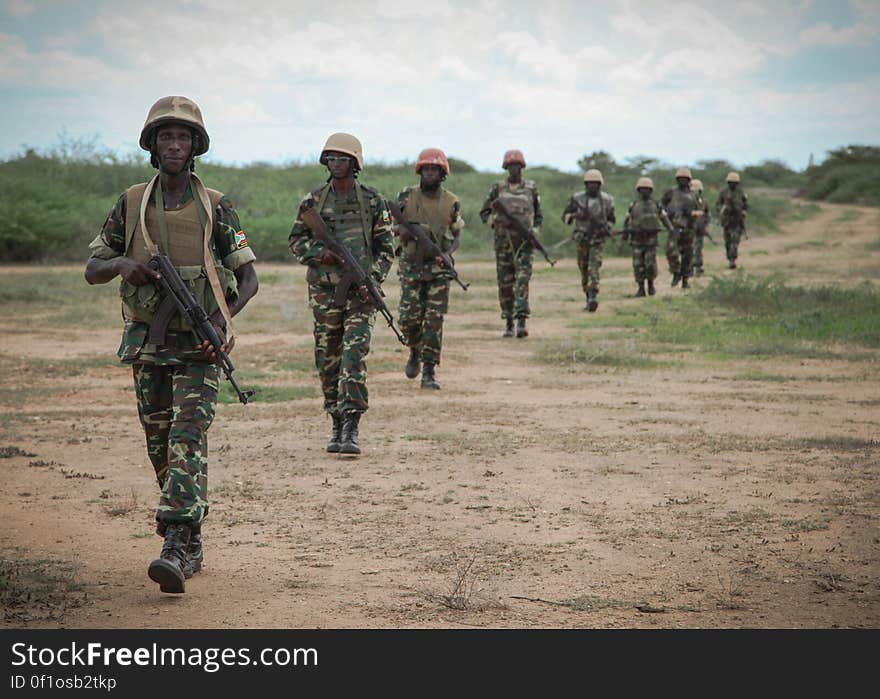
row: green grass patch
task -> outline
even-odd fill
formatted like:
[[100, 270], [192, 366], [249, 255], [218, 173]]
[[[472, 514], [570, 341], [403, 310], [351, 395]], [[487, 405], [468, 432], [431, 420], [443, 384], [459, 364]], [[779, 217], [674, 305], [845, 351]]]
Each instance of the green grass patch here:
[[619, 344], [604, 342], [598, 343], [593, 339], [583, 335], [577, 338], [545, 340], [535, 352], [533, 357], [541, 363], [567, 367], [596, 366], [626, 369], [649, 369], [669, 366], [669, 362], [659, 360], [650, 356], [634, 342], [630, 341]]

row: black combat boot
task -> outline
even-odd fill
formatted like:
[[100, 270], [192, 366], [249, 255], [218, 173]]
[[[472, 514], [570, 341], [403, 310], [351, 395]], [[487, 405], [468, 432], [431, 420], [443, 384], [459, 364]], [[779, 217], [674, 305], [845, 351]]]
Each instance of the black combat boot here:
[[588, 292], [587, 309], [590, 312], [595, 312], [597, 309], [599, 304], [598, 303], [597, 296], [598, 292], [595, 290], [591, 290]]
[[686, 289], [689, 288], [689, 284], [688, 277], [683, 276], [681, 281], [682, 289]]
[[191, 532], [185, 555], [185, 560], [183, 568], [183, 572], [186, 579], [190, 578], [202, 569], [203, 555], [202, 543], [201, 524], [191, 525]]
[[655, 295], [656, 291], [653, 280], [649, 279], [647, 282], [648, 286], [647, 287], [647, 291], [648, 295], [652, 296]]
[[338, 453], [341, 447], [342, 417], [339, 413], [331, 413], [332, 423], [331, 436], [326, 448], [326, 451], [330, 453]]
[[152, 562], [148, 569], [148, 576], [155, 582], [159, 583], [161, 591], [167, 593], [185, 593], [185, 580], [184, 569], [187, 548], [189, 543], [191, 532], [190, 526], [186, 524], [168, 524], [165, 528], [164, 541], [160, 557]]
[[526, 321], [525, 317], [517, 317], [516, 338], [523, 338], [528, 336], [528, 332], [526, 328]]
[[737, 266], [736, 261], [735, 259], [730, 259], [729, 262], [729, 269], [736, 269]]
[[421, 389], [433, 389], [438, 390], [441, 388], [435, 377], [435, 364], [427, 362], [425, 362], [423, 366], [421, 381]]
[[412, 379], [417, 378], [420, 368], [419, 348], [410, 347], [410, 355], [405, 367], [405, 374], [407, 378]]
[[361, 450], [358, 443], [358, 436], [360, 413], [352, 412], [344, 415], [342, 427], [340, 453], [345, 454], [360, 454]]
[[645, 285], [644, 281], [638, 282], [637, 290], [634, 297], [646, 297]]
[[506, 320], [506, 327], [503, 333], [503, 337], [514, 337], [514, 323], [512, 317], [506, 317], [505, 322]]
[[673, 287], [675, 287], [681, 280], [681, 275], [678, 273], [674, 273], [672, 278], [671, 285]]

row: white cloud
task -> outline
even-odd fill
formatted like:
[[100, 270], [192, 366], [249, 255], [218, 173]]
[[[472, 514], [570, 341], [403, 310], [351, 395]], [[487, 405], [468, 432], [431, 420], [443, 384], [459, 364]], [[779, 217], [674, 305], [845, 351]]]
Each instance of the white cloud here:
[[818, 23], [798, 33], [801, 43], [807, 46], [847, 46], [855, 44], [866, 45], [878, 34], [877, 28], [869, 25], [856, 25], [835, 29], [828, 23]]

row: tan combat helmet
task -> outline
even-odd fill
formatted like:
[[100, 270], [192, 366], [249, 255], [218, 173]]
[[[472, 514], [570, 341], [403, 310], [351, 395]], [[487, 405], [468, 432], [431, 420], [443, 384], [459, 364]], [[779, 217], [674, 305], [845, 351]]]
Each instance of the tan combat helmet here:
[[728, 174], [725, 181], [729, 183], [733, 182], [740, 183], [740, 175], [733, 171]]
[[359, 170], [363, 168], [363, 159], [361, 142], [354, 136], [350, 134], [341, 132], [337, 132], [329, 136], [322, 150], [319, 162], [326, 166], [326, 161], [325, 156], [328, 151], [334, 151], [349, 155], [355, 158]]
[[159, 99], [150, 109], [140, 135], [139, 144], [142, 149], [149, 151], [152, 138], [154, 131], [161, 126], [173, 123], [179, 123], [195, 130], [200, 136], [198, 146], [193, 152], [192, 156], [200, 156], [209, 150], [209, 137], [205, 127], [201, 111], [197, 104], [189, 98], [181, 96], [167, 96]]
[[690, 169], [687, 167], [679, 167], [675, 174], [675, 178], [677, 179], [681, 177], [684, 177], [688, 179], [692, 179], [692, 175]]
[[585, 183], [592, 182], [596, 182], [600, 184], [600, 185], [604, 185], [604, 180], [601, 172], [597, 169], [589, 169], [584, 173], [583, 180]]
[[700, 179], [693, 179], [690, 184], [691, 191], [703, 193], [703, 185]]
[[643, 188], [647, 188], [653, 190], [654, 188], [653, 182], [650, 178], [646, 177], [640, 177], [637, 182], [635, 189], [637, 190]]

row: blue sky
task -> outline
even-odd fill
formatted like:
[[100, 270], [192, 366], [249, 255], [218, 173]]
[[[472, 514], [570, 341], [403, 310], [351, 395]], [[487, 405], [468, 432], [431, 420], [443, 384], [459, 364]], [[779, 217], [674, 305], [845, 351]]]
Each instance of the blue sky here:
[[485, 170], [498, 170], [504, 149], [522, 148], [529, 162], [573, 170], [580, 154], [602, 148], [620, 159], [645, 153], [679, 165], [706, 158], [727, 158], [739, 166], [772, 157], [802, 169], [812, 152], [820, 161], [828, 149], [851, 143], [880, 143], [880, 0], [778, 0], [774, 2], [698, 2], [607, 0], [603, 2], [435, 1], [425, 4], [380, 0], [328, 4], [264, 1], [249, 8], [234, 0], [155, 0], [149, 3], [94, 0], [0, 0], [0, 94], [6, 107], [0, 114], [0, 158], [13, 157], [27, 146], [45, 150], [58, 143], [59, 135], [96, 140], [122, 153], [132, 152], [149, 105], [163, 94], [184, 94], [202, 106], [212, 139], [211, 160], [229, 162], [308, 160], [315, 157], [328, 134], [343, 129], [362, 139], [367, 160], [412, 160], [421, 148], [434, 145]]

